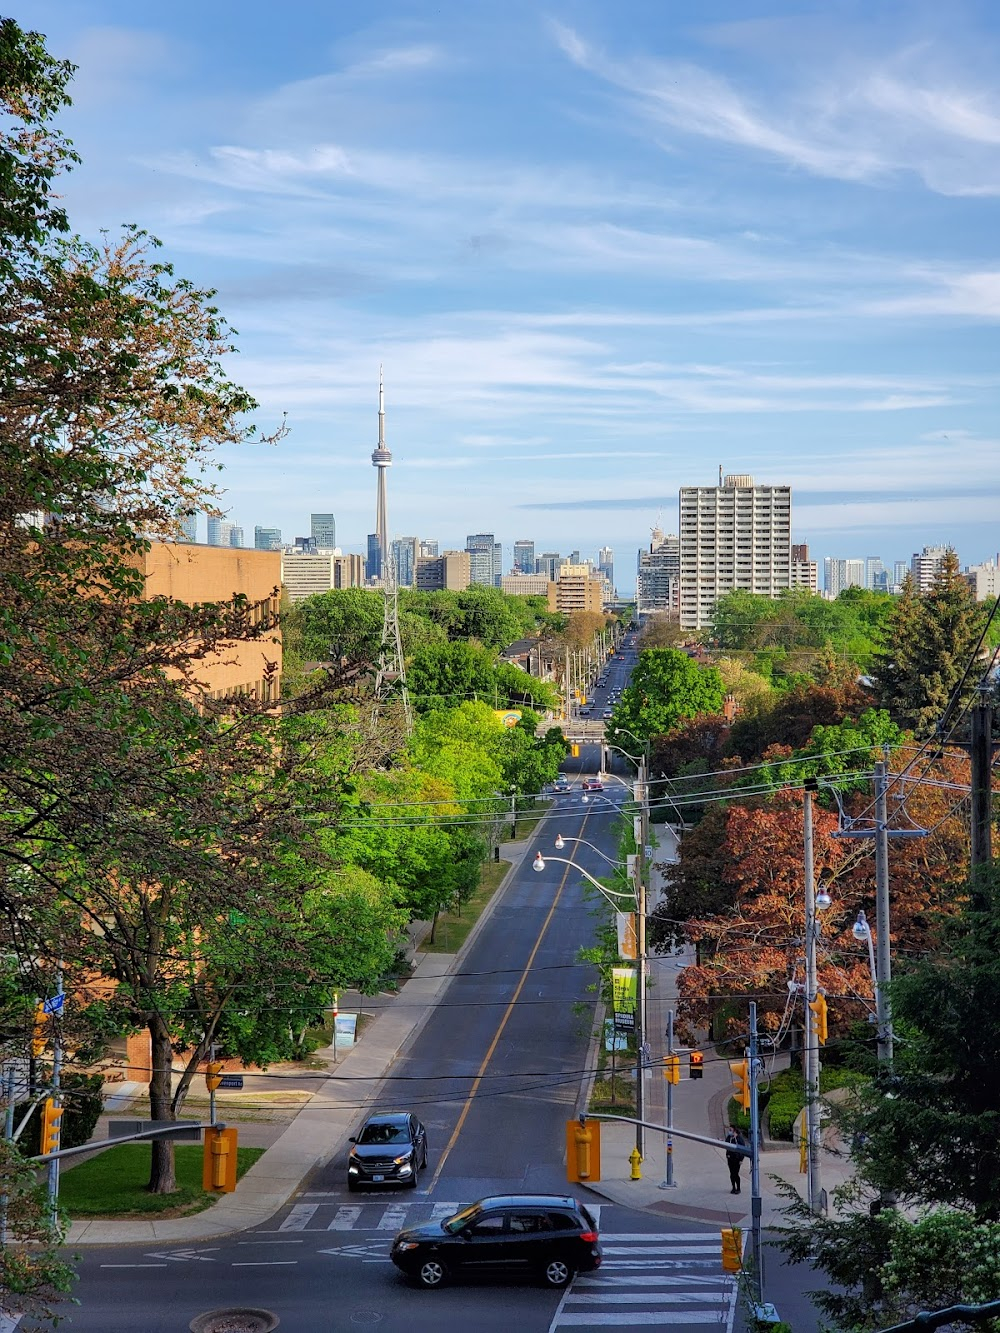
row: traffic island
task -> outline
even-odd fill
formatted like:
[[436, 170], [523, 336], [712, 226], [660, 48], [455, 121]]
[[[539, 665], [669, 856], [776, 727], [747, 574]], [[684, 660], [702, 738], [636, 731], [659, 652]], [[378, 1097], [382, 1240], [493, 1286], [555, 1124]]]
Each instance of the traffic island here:
[[272, 1312], [259, 1309], [240, 1307], [213, 1311], [197, 1316], [189, 1325], [190, 1333], [271, 1333], [279, 1327], [280, 1319]]

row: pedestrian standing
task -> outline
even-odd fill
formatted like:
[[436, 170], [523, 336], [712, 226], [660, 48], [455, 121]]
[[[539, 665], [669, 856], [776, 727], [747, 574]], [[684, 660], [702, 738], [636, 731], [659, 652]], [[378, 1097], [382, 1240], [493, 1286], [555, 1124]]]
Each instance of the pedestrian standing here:
[[[740, 1174], [742, 1163], [744, 1159], [742, 1154], [727, 1150], [726, 1158], [731, 1184], [731, 1193], [738, 1195], [741, 1191]], [[741, 1133], [736, 1128], [730, 1128], [726, 1135], [726, 1142], [734, 1145], [745, 1146], [745, 1141]]]

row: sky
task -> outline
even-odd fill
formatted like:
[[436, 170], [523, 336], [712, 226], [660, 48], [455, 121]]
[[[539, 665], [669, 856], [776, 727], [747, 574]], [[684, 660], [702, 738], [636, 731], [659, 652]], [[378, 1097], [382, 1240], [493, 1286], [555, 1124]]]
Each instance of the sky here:
[[365, 0], [171, 0], [11, 0], [5, 12], [47, 36], [50, 51], [79, 65], [62, 125], [84, 159], [63, 187], [75, 229], [89, 236], [134, 221], [158, 236], [179, 274], [218, 290], [218, 304], [240, 335], [227, 370], [259, 400], [258, 425], [267, 433], [287, 414], [288, 434], [279, 444], [236, 446], [224, 454], [227, 509], [252, 544], [255, 523], [304, 536], [312, 510], [335, 513], [339, 546], [360, 552], [374, 526], [378, 367], [385, 375], [390, 533], [462, 548], [467, 533], [492, 530], [505, 549], [528, 537], [540, 552], [615, 548], [617, 572], [631, 570], [653, 527], [676, 532], [679, 486], [716, 484], [719, 469], [793, 487], [793, 538], [823, 556], [907, 559], [926, 544], [953, 544], [963, 564], [994, 558], [1000, 545], [1000, 7], [992, 0], [797, 0], [678, 3], [673, 0]]

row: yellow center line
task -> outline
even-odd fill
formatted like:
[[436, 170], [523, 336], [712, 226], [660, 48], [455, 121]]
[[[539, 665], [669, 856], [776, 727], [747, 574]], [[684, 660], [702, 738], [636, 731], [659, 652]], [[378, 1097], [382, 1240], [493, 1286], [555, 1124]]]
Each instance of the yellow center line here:
[[[567, 865], [549, 910], [514, 993], [505, 1011], [489, 1048], [480, 1066], [456, 1125], [442, 1154], [428, 1189], [432, 1191], [437, 1184], [447, 1160], [460, 1134], [482, 1080], [520, 995], [541, 944], [558, 904], [572, 866]], [[586, 814], [580, 828], [582, 833], [586, 823]]]

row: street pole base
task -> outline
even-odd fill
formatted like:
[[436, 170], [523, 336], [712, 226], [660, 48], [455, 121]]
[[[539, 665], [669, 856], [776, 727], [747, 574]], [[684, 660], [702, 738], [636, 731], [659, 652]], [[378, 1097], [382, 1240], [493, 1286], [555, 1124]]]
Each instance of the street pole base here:
[[677, 1188], [677, 1182], [664, 1180], [658, 1187], [661, 1190]]

